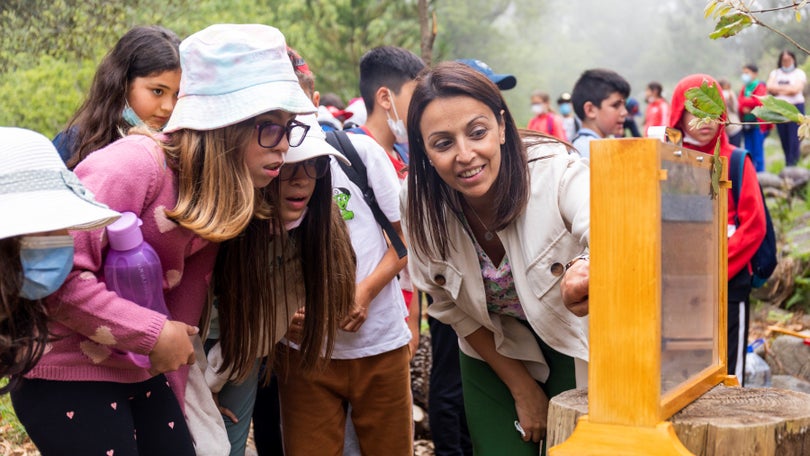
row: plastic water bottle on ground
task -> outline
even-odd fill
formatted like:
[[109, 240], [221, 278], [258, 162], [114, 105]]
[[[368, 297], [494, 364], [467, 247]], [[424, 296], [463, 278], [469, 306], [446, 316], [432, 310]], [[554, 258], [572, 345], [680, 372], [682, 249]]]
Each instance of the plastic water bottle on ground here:
[[[140, 227], [143, 223], [133, 212], [123, 212], [121, 218], [106, 228], [110, 246], [104, 265], [104, 277], [108, 289], [115, 292], [121, 297], [168, 316], [170, 315], [165, 303], [163, 292], [163, 273], [159, 257], [155, 251], [144, 239]], [[136, 365], [147, 368], [151, 366], [148, 356], [134, 353], [129, 353]]]
[[772, 374], [769, 366], [766, 361], [755, 352], [755, 349], [764, 343], [764, 339], [758, 339], [748, 345], [747, 350], [745, 364], [745, 370], [744, 387], [770, 387]]

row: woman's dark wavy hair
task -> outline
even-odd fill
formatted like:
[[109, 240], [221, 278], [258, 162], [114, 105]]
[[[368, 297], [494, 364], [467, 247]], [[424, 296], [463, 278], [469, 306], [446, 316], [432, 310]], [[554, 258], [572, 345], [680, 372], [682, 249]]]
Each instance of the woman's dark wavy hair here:
[[126, 103], [129, 85], [135, 78], [148, 76], [166, 71], [180, 70], [179, 48], [180, 40], [174, 32], [159, 26], [138, 26], [128, 31], [109, 52], [98, 66], [86, 99], [68, 123], [66, 129], [72, 143], [71, 156], [67, 166], [71, 169], [93, 152], [117, 140], [129, 127], [121, 116]]
[[22, 265], [20, 261], [20, 237], [0, 239], [0, 378], [11, 376], [10, 381], [5, 387], [0, 388], [0, 395], [10, 391], [21, 380], [22, 376], [33, 368], [42, 356], [48, 339], [47, 314], [43, 300], [28, 300], [19, 296], [23, 283]]
[[505, 128], [505, 142], [501, 147], [501, 168], [494, 184], [496, 225], [491, 228], [499, 230], [510, 224], [526, 207], [529, 191], [529, 180], [526, 150], [514, 120], [497, 86], [481, 73], [464, 64], [456, 62], [443, 62], [420, 73], [409, 107], [407, 124], [410, 152], [407, 213], [411, 240], [420, 251], [444, 260], [452, 243], [448, 236], [446, 218], [448, 213], [461, 214], [461, 194], [448, 186], [429, 163], [420, 127], [423, 114], [428, 105], [436, 99], [456, 97], [470, 97], [486, 105]]
[[779, 54], [777, 59], [777, 63], [776, 67], [777, 69], [781, 67], [781, 62], [782, 58], [784, 55], [788, 55], [792, 58], [794, 62], [794, 66], [798, 67], [799, 65], [798, 61], [797, 61], [795, 53], [787, 49], [783, 49]]
[[[270, 349], [268, 366], [272, 366], [274, 342], [283, 334], [276, 334], [277, 321], [280, 317], [288, 322], [293, 316], [286, 313], [286, 302], [277, 302], [280, 296], [286, 298], [287, 293], [278, 291], [298, 286], [289, 282], [285, 273], [286, 265], [293, 261], [300, 261], [304, 282], [306, 312], [301, 343], [302, 369], [309, 371], [321, 365], [322, 356], [330, 357], [340, 322], [354, 302], [355, 278], [355, 258], [347, 229], [332, 199], [331, 174], [318, 179], [308, 206], [308, 212], [302, 224], [287, 236], [277, 212], [269, 219], [254, 218], [242, 235], [221, 244], [214, 273], [214, 291], [217, 296], [220, 328], [220, 341], [224, 362], [221, 370], [233, 369], [231, 379], [242, 380], [250, 374], [256, 358], [262, 356], [266, 346]], [[278, 178], [263, 191], [265, 196], [274, 208], [278, 207]], [[271, 369], [267, 369], [264, 381], [269, 382]], [[290, 254], [290, 242], [294, 242], [295, 250]]]

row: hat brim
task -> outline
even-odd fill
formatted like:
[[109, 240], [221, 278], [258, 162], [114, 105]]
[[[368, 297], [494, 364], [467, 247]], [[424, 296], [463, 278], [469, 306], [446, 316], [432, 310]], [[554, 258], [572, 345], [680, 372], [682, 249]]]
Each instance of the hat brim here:
[[296, 114], [306, 114], [315, 113], [317, 109], [303, 91], [297, 81], [284, 80], [259, 84], [230, 93], [215, 95], [187, 95], [179, 98], [168, 122], [163, 131], [169, 133], [182, 129], [211, 130], [235, 124], [270, 111], [280, 110]]
[[495, 74], [490, 78], [497, 86], [501, 90], [509, 90], [515, 87], [517, 82], [515, 77], [513, 75], [499, 74]]
[[351, 165], [350, 161], [340, 152], [323, 139], [314, 137], [307, 136], [300, 146], [293, 148], [289, 148], [284, 162], [291, 164], [322, 156], [333, 156], [342, 162], [347, 165]]
[[32, 192], [0, 195], [0, 214], [4, 214], [4, 220], [0, 227], [0, 239], [23, 235], [66, 229], [71, 230], [88, 230], [100, 228], [116, 220], [121, 216], [118, 212], [98, 206], [83, 200], [68, 190], [49, 190]]

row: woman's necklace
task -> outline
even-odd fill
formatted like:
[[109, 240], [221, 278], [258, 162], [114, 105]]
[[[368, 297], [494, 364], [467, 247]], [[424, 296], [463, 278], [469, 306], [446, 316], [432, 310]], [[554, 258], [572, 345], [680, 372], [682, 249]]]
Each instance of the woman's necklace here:
[[474, 208], [468, 204], [470, 210], [474, 216], [485, 230], [484, 235], [484, 239], [487, 241], [492, 241], [494, 238], [494, 234], [482, 220], [478, 215]]

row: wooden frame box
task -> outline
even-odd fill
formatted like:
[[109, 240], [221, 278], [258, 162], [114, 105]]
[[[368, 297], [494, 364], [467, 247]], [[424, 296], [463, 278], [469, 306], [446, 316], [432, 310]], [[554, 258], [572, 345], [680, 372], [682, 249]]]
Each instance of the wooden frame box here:
[[569, 440], [549, 450], [551, 455], [622, 454], [690, 454], [678, 440], [666, 419], [719, 383], [731, 381], [726, 374], [727, 207], [728, 173], [713, 177], [713, 156], [652, 139], [608, 139], [591, 142], [591, 225], [589, 414], [581, 419]]

